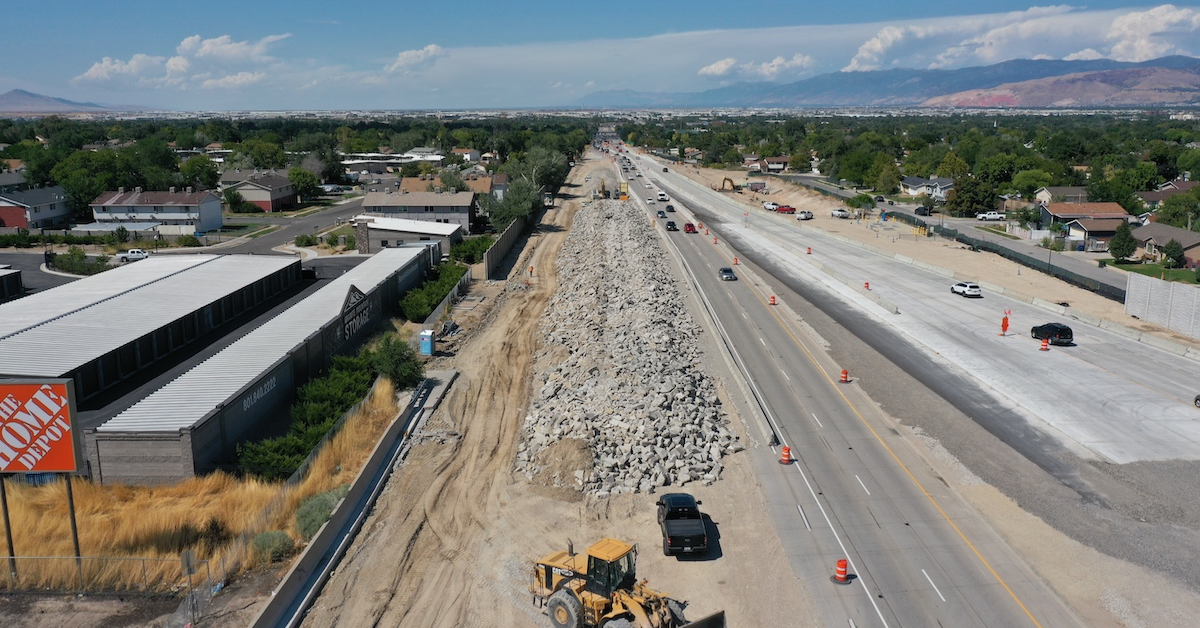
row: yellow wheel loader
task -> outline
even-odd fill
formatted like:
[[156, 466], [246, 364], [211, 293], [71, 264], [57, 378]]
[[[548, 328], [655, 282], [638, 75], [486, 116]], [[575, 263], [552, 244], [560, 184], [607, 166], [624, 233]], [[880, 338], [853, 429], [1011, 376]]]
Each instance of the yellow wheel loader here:
[[646, 586], [646, 580], [638, 581], [636, 575], [636, 547], [617, 539], [605, 538], [590, 546], [584, 554], [576, 554], [570, 541], [567, 551], [557, 551], [547, 555], [536, 562], [529, 590], [536, 605], [546, 607], [552, 626], [559, 628], [725, 628], [724, 611], [692, 623], [686, 623], [683, 617], [683, 605], [667, 596]]

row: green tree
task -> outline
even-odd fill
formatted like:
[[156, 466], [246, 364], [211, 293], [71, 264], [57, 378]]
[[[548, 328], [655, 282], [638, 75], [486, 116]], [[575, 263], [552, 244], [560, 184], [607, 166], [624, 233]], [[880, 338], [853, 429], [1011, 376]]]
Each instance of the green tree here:
[[938, 167], [937, 172], [938, 176], [952, 179], [956, 181], [964, 177], [970, 173], [970, 168], [969, 164], [955, 153], [951, 151], [945, 158]]
[[206, 155], [196, 155], [183, 162], [180, 168], [183, 184], [200, 190], [215, 189], [220, 179], [220, 174], [217, 164]]
[[470, 188], [463, 178], [460, 171], [454, 167], [450, 167], [442, 170], [439, 174], [440, 183], [444, 190], [451, 192], [459, 192], [470, 191]]
[[1200, 149], [1190, 149], [1181, 153], [1177, 159], [1177, 171], [1190, 173], [1193, 180], [1200, 178]]
[[932, 197], [926, 194], [922, 194], [920, 197], [920, 206], [924, 209], [931, 214], [936, 206], [936, 200]]
[[1200, 214], [1200, 186], [1184, 193], [1177, 194], [1166, 199], [1160, 204], [1156, 212], [1157, 222], [1191, 230], [1195, 227], [1200, 227], [1200, 221], [1196, 221]]
[[1182, 268], [1186, 263], [1186, 259], [1182, 245], [1176, 240], [1172, 238], [1166, 244], [1163, 248], [1163, 264], [1165, 268]]
[[1118, 226], [1112, 238], [1110, 239], [1108, 248], [1109, 252], [1117, 262], [1123, 261], [1133, 254], [1137, 247], [1137, 243], [1132, 234], [1132, 230], [1128, 223], [1123, 221]]
[[307, 199], [315, 197], [321, 193], [320, 182], [316, 175], [301, 167], [293, 167], [288, 172], [288, 179], [294, 187], [298, 195], [303, 199]]
[[899, 169], [895, 164], [894, 160], [889, 157], [887, 162], [880, 169], [874, 183], [874, 187], [877, 192], [884, 194], [891, 194], [898, 191], [901, 174]]
[[1021, 195], [1023, 199], [1032, 199], [1038, 189], [1048, 186], [1052, 181], [1052, 176], [1048, 173], [1041, 170], [1024, 170], [1015, 174], [1012, 178], [1012, 184]]
[[971, 216], [978, 212], [990, 210], [995, 208], [995, 195], [994, 190], [991, 186], [980, 180], [969, 176], [965, 176], [955, 180], [954, 187], [948, 194], [946, 205], [947, 212], [955, 216]]
[[483, 195], [480, 200], [481, 207], [489, 217], [492, 223], [498, 230], [502, 230], [512, 223], [516, 218], [529, 218], [541, 203], [541, 198], [538, 188], [530, 181], [523, 178], [511, 181], [502, 201], [490, 195]]
[[230, 211], [234, 213], [254, 213], [260, 211], [260, 208], [254, 204], [245, 200], [240, 191], [232, 188], [226, 188], [223, 193], [223, 201]]

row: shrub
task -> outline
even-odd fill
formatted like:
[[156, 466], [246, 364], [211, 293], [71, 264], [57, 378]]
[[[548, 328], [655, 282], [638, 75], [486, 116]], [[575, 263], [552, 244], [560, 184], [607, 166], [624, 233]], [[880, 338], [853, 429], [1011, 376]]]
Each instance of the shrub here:
[[102, 255], [89, 259], [84, 251], [79, 246], [73, 246], [68, 249], [67, 253], [56, 255], [49, 261], [52, 267], [63, 272], [79, 275], [93, 275], [111, 269], [108, 263], [109, 257]]
[[295, 246], [300, 247], [309, 247], [317, 245], [318, 241], [314, 235], [302, 234], [295, 237]]
[[345, 250], [354, 250], [357, 248], [356, 243], [356, 239], [354, 235], [350, 234], [345, 236]]
[[284, 479], [292, 475], [333, 427], [336, 421], [368, 394], [374, 375], [371, 352], [365, 350], [356, 356], [336, 356], [327, 376], [311, 380], [297, 391], [297, 398], [291, 409], [291, 422], [287, 433], [280, 436], [238, 446], [238, 465], [242, 472], [256, 475], [268, 480]]
[[474, 264], [482, 260], [485, 254], [490, 248], [495, 241], [494, 237], [487, 235], [465, 239], [451, 246], [450, 254], [450, 258], [455, 261], [467, 264]]
[[431, 315], [434, 309], [440, 303], [467, 271], [467, 267], [453, 264], [441, 264], [431, 270], [425, 282], [420, 286], [409, 291], [401, 301], [400, 308], [403, 316], [409, 321], [418, 322], [423, 321]]
[[330, 517], [338, 501], [345, 497], [349, 489], [349, 485], [344, 485], [330, 491], [314, 495], [303, 502], [297, 510], [295, 517], [298, 530], [305, 541], [310, 540]]
[[388, 335], [380, 343], [373, 355], [374, 367], [379, 374], [390, 379], [397, 388], [409, 388], [419, 383], [424, 377], [424, 365], [408, 343], [400, 341], [393, 335]]
[[252, 544], [254, 556], [259, 560], [270, 562], [278, 562], [292, 553], [295, 549], [295, 543], [286, 532], [277, 530], [258, 534], [254, 539]]
[[197, 247], [201, 246], [200, 240], [195, 235], [189, 234], [188, 234], [177, 237], [176, 243], [180, 246], [185, 247]]

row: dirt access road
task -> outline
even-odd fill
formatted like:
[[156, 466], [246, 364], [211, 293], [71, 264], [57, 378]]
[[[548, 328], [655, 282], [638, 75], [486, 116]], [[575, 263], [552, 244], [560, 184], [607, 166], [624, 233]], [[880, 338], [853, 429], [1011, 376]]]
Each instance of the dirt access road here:
[[[763, 512], [762, 500], [745, 454], [731, 456], [724, 478], [712, 486], [693, 489], [723, 531], [721, 559], [689, 563], [661, 556], [652, 495], [622, 495], [600, 500], [589, 499], [572, 490], [541, 486], [511, 472], [528, 400], [542, 314], [558, 283], [555, 261], [577, 211], [587, 211], [582, 196], [546, 213], [481, 324], [452, 348], [456, 354], [433, 366], [453, 366], [461, 375], [377, 505], [363, 532], [332, 578], [303, 625], [309, 627], [405, 626], [430, 627], [550, 625], [540, 610], [533, 607], [527, 589], [533, 561], [542, 554], [565, 547], [570, 537], [579, 549], [605, 535], [639, 543], [639, 574], [675, 597], [691, 601], [691, 616], [724, 608], [734, 626], [766, 625], [785, 615], [793, 625], [814, 625], [804, 589], [791, 575], [773, 528], [754, 513]], [[597, 185], [608, 160], [593, 153], [571, 175], [579, 194]]]

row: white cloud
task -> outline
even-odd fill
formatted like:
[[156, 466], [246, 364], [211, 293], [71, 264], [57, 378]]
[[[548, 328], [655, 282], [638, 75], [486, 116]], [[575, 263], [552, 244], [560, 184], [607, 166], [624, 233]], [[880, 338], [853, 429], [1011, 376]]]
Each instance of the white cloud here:
[[1107, 35], [1108, 40], [1114, 42], [1109, 50], [1111, 58], [1122, 61], [1140, 62], [1174, 54], [1191, 54], [1181, 45], [1185, 42], [1195, 44], [1196, 33], [1200, 28], [1200, 13], [1193, 9], [1166, 4], [1144, 11], [1131, 12], [1114, 19]]
[[261, 82], [266, 77], [265, 73], [238, 72], [237, 74], [225, 76], [220, 78], [204, 80], [199, 86], [204, 89], [223, 89], [238, 88]]
[[108, 82], [129, 79], [135, 80], [145, 73], [158, 70], [163, 65], [163, 58], [139, 53], [135, 55], [127, 62], [107, 57], [94, 64], [84, 73], [71, 80], [74, 82]]
[[208, 58], [226, 62], [241, 62], [264, 63], [275, 60], [266, 54], [270, 44], [288, 38], [291, 34], [269, 35], [255, 42], [245, 41], [233, 41], [229, 34], [209, 39], [204, 39], [199, 35], [194, 35], [184, 39], [176, 50], [180, 55], [200, 59]]
[[812, 56], [796, 54], [789, 59], [779, 56], [770, 61], [759, 64], [749, 63], [742, 66], [743, 73], [757, 75], [770, 80], [777, 78], [781, 73], [791, 70], [803, 70], [811, 67], [816, 63]]
[[390, 73], [400, 72], [406, 74], [431, 65], [440, 57], [445, 56], [445, 50], [436, 44], [432, 44], [420, 49], [403, 51], [399, 53], [394, 61], [386, 67], [386, 71]]
[[1092, 60], [1104, 58], [1104, 55], [1097, 51], [1091, 48], [1086, 48], [1086, 49], [1075, 52], [1063, 57], [1064, 60]]
[[261, 82], [268, 76], [262, 70], [278, 61], [267, 54], [270, 45], [286, 38], [291, 34], [265, 36], [257, 41], [235, 41], [227, 35], [206, 39], [199, 35], [187, 36], [176, 48], [176, 55], [169, 58], [138, 53], [132, 56], [128, 62], [106, 57], [82, 74], [72, 79], [73, 83], [107, 84], [113, 87], [130, 85], [151, 88], [237, 88]]
[[734, 57], [725, 58], [703, 67], [698, 71], [698, 75], [703, 76], [722, 76], [728, 73], [735, 65], [737, 61]]

